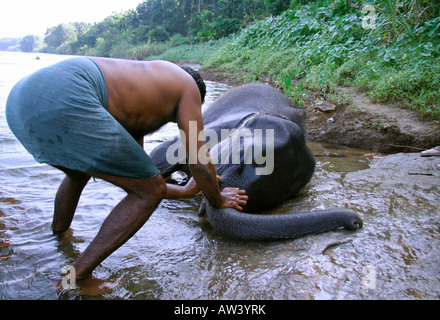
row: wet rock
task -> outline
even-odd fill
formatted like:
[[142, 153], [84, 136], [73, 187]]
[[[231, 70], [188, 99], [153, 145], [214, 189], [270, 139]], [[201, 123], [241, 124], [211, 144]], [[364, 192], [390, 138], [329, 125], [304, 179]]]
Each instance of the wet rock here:
[[336, 110], [336, 105], [333, 104], [327, 101], [321, 100], [323, 101], [318, 101], [315, 106], [317, 109], [323, 112], [331, 112]]

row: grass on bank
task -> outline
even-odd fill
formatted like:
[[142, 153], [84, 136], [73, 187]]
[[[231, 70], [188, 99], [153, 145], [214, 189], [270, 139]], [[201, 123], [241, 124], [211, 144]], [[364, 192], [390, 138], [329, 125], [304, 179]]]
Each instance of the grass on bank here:
[[[148, 53], [136, 58], [200, 62], [206, 67], [212, 67], [234, 74], [247, 74], [247, 80], [254, 80], [265, 77], [277, 84], [294, 100], [300, 100], [300, 94], [306, 89], [316, 89], [327, 94], [336, 92], [338, 86], [350, 86], [366, 91], [374, 102], [395, 102], [401, 106], [415, 110], [425, 116], [440, 122], [440, 5], [436, 1], [420, 0], [391, 0], [351, 1], [361, 5], [371, 4], [375, 11], [374, 18], [374, 28], [365, 28], [362, 21], [372, 24], [370, 11], [363, 15], [361, 7], [355, 8], [347, 4], [346, 0], [322, 0], [303, 4], [292, 0], [292, 9], [286, 11], [279, 16], [266, 18], [227, 38], [196, 45], [185, 43], [176, 46], [171, 43], [164, 45], [157, 52], [143, 51]], [[154, 47], [153, 43], [147, 46]]]

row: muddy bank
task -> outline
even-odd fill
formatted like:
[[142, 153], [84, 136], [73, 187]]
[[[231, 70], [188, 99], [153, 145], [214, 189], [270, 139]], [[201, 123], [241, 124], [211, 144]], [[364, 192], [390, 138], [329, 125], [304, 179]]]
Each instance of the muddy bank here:
[[308, 133], [311, 140], [335, 143], [355, 147], [362, 148], [384, 153], [409, 152], [414, 152], [430, 148], [440, 144], [440, 125], [432, 121], [421, 119], [414, 111], [384, 104], [371, 102], [365, 94], [350, 88], [340, 88], [347, 99], [348, 104], [340, 105], [328, 103], [330, 111], [322, 111], [323, 108], [319, 107], [316, 102], [319, 98], [307, 104], [308, 126]]
[[[411, 152], [416, 152], [427, 149], [440, 144], [440, 124], [433, 121], [420, 118], [416, 113], [410, 110], [401, 108], [397, 105], [392, 106], [385, 104], [371, 102], [367, 95], [352, 88], [340, 88], [340, 93], [344, 100], [342, 104], [337, 104], [323, 100], [319, 93], [308, 90], [309, 95], [304, 97], [307, 114], [307, 129], [309, 140], [334, 143], [358, 148], [362, 148], [384, 153]], [[199, 71], [205, 79], [225, 83], [234, 86], [242, 85], [245, 76], [239, 74], [235, 75], [211, 68], [203, 68]], [[329, 109], [324, 111], [318, 102], [323, 102], [325, 107]], [[267, 83], [269, 79], [261, 79]]]

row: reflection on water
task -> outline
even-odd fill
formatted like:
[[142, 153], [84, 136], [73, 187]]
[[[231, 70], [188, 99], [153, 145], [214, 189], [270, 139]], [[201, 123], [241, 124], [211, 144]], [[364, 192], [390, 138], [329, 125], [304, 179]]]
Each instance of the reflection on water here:
[[[282, 212], [341, 207], [357, 210], [364, 220], [364, 229], [354, 233], [343, 230], [286, 241], [260, 242], [238, 242], [222, 238], [215, 234], [207, 222], [197, 216], [199, 199], [164, 201], [143, 228], [130, 240], [101, 264], [94, 273], [95, 277], [102, 280], [110, 289], [96, 296], [74, 292], [59, 292], [54, 288], [61, 277], [61, 268], [72, 263], [94, 237], [103, 220], [124, 195], [119, 189], [100, 180], [89, 182], [80, 201], [71, 229], [60, 237], [52, 236], [51, 227], [54, 195], [64, 175], [48, 166], [37, 164], [15, 139], [6, 126], [4, 111], [7, 94], [17, 79], [38, 68], [66, 57], [42, 55], [40, 61], [30, 54], [0, 54], [0, 299], [286, 299], [436, 299], [440, 297], [439, 275], [440, 239], [439, 207], [440, 184], [435, 159], [404, 155], [384, 156], [367, 151], [326, 144], [309, 143], [317, 159], [316, 175], [302, 193], [275, 211]], [[168, 125], [144, 140], [147, 152], [159, 143], [175, 135], [175, 125]], [[207, 106], [221, 92], [228, 88], [224, 85], [208, 82]], [[410, 175], [408, 173], [428, 173], [433, 175]]]

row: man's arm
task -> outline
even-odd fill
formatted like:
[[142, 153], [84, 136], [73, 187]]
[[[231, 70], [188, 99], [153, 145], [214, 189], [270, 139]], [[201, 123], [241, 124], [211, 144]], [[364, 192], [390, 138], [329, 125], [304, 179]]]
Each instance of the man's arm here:
[[[180, 100], [177, 118], [177, 124], [185, 136], [185, 145], [190, 169], [195, 181], [200, 189], [212, 204], [219, 208], [224, 207], [232, 207], [241, 210], [243, 206], [247, 203], [247, 197], [245, 191], [237, 188], [226, 188], [220, 192], [215, 167], [207, 151], [205, 144], [205, 138], [203, 132], [203, 120], [201, 110], [201, 99], [197, 89], [194, 90], [188, 89]], [[199, 155], [204, 157], [203, 162], [200, 162]]]
[[[216, 176], [215, 168], [207, 153], [205, 145], [203, 132], [199, 133], [203, 130], [203, 122], [201, 110], [201, 100], [197, 91], [191, 90], [187, 90], [185, 94], [180, 100], [177, 118], [177, 123], [185, 138], [185, 149], [187, 153], [188, 165], [197, 184], [201, 190], [212, 204], [218, 207], [221, 207], [221, 196]], [[201, 163], [198, 155], [202, 153], [207, 156], [208, 163]]]
[[193, 178], [191, 178], [185, 186], [180, 186], [173, 184], [167, 184], [167, 192], [165, 196], [165, 199], [176, 199], [189, 198], [196, 195], [201, 191], [197, 184]]

